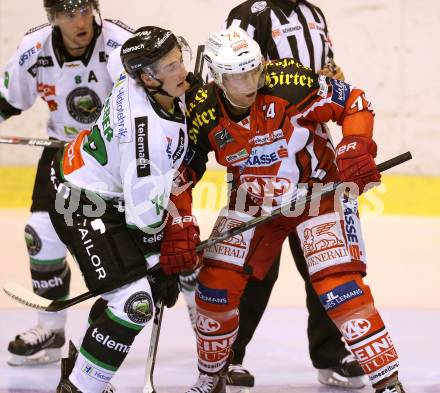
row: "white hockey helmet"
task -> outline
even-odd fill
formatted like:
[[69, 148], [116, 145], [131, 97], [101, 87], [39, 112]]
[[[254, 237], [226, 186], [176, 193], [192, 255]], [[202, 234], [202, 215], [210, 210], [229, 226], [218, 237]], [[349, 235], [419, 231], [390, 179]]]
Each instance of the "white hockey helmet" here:
[[223, 74], [237, 74], [249, 71], [262, 66], [263, 62], [263, 57], [258, 43], [254, 40], [242, 29], [238, 27], [232, 27], [218, 32], [211, 33], [205, 45], [204, 56], [208, 66], [211, 76], [219, 86], [223, 86]]

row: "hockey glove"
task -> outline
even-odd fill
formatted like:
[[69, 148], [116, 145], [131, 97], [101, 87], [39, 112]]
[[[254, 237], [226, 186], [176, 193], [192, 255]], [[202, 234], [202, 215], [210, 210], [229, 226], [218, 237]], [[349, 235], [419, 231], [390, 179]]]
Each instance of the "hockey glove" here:
[[188, 82], [190, 86], [190, 89], [199, 89], [204, 84], [202, 75], [199, 73], [195, 74], [191, 72], [187, 73], [186, 82]]
[[200, 242], [199, 233], [199, 229], [195, 216], [184, 216], [182, 217], [169, 217], [169, 220], [172, 220], [171, 225], [167, 225], [164, 232], [164, 237], [161, 246], [160, 264], [165, 274], [174, 274], [195, 269], [199, 263], [199, 257], [196, 251], [196, 248]]
[[336, 148], [336, 160], [341, 180], [345, 182], [355, 182], [359, 188], [359, 195], [372, 187], [367, 184], [374, 182], [380, 182], [381, 177], [374, 160], [377, 154], [377, 144], [370, 138], [357, 135], [350, 135], [343, 138]]
[[189, 72], [186, 78], [186, 82], [190, 85], [187, 89], [185, 94], [185, 98], [187, 102], [193, 99], [199, 88], [203, 86], [204, 82], [203, 81], [202, 75], [200, 73], [196, 74], [196, 75], [191, 72]]
[[159, 299], [162, 299], [165, 305], [169, 308], [173, 307], [177, 301], [179, 295], [180, 289], [178, 277], [177, 275], [166, 275], [160, 265], [157, 265], [148, 271], [147, 276], [152, 292], [154, 302], [157, 303]]
[[335, 79], [342, 81], [345, 81], [345, 77], [343, 72], [341, 68], [337, 65], [335, 63], [333, 59], [330, 59], [318, 73], [319, 74], [323, 75], [330, 78]]

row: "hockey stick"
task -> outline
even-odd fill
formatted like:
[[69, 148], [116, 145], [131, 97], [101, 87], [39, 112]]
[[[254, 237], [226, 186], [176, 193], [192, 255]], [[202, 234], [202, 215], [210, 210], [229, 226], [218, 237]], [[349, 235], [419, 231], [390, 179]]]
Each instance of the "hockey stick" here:
[[[155, 363], [156, 358], [161, 327], [164, 309], [164, 304], [163, 299], [159, 299], [156, 305], [156, 308], [153, 325], [150, 338], [150, 342], [148, 354], [147, 359], [145, 376], [144, 387], [142, 393], [156, 393], [153, 380]], [[203, 67], [203, 56], [204, 45], [199, 45], [197, 49], [197, 53], [194, 70], [194, 74], [196, 75], [202, 71]]]
[[12, 137], [4, 136], [0, 136], [0, 143], [14, 145], [19, 145], [36, 146], [40, 147], [59, 148], [64, 146], [67, 142], [62, 141], [58, 140], [44, 139], [36, 138]]
[[164, 308], [164, 304], [161, 298], [156, 305], [156, 309], [152, 328], [151, 333], [149, 349], [147, 358], [145, 378], [143, 393], [156, 393], [153, 382], [153, 377], [158, 344], [161, 326]]
[[[0, 144], [21, 145], [33, 146], [55, 148], [63, 147], [67, 142], [62, 141], [58, 140], [45, 139], [35, 138], [29, 138], [13, 136], [0, 136]], [[203, 53], [205, 47], [202, 43], [202, 45], [198, 45], [197, 50], [194, 69], [194, 73], [195, 75], [203, 71], [204, 60]]]
[[[309, 203], [321, 198], [334, 192], [344, 183], [342, 182], [336, 182], [334, 183], [330, 183], [323, 187], [319, 193], [313, 193], [304, 198], [300, 198], [289, 203], [281, 206], [273, 211], [272, 211], [270, 215], [257, 217], [236, 227], [226, 231], [219, 235], [201, 242], [197, 248], [197, 251], [210, 247], [222, 241], [230, 238], [257, 226], [270, 221], [284, 213], [291, 211], [292, 206], [295, 206], [295, 208], [302, 207]], [[408, 151], [377, 165], [378, 172], [382, 172], [407, 161], [412, 158], [412, 154]]]
[[[0, 144], [20, 145], [35, 146], [40, 147], [57, 148], [62, 147], [68, 143], [63, 141], [57, 140], [35, 138], [29, 138], [13, 136], [0, 136]], [[197, 50], [194, 69], [194, 74], [202, 73], [204, 64], [204, 60], [203, 53], [205, 47], [202, 43], [202, 45], [198, 45]]]
[[[284, 205], [273, 211], [271, 215], [267, 216], [260, 216], [227, 231], [223, 232], [220, 236], [210, 238], [200, 243], [196, 250], [199, 252], [218, 243], [271, 220], [286, 212], [290, 211], [293, 204], [297, 207], [303, 206], [324, 196], [335, 192], [339, 186], [343, 184], [341, 181], [334, 183], [330, 183], [322, 188], [321, 192], [317, 193], [313, 193], [305, 197]], [[73, 298], [64, 300], [52, 300], [46, 299], [35, 294], [30, 290], [16, 283], [6, 283], [3, 288], [4, 292], [13, 299], [29, 307], [51, 312], [59, 311], [72, 306], [97, 295], [87, 292]], [[410, 152], [406, 152], [382, 163], [377, 166], [380, 172], [387, 170], [411, 159], [412, 157]]]

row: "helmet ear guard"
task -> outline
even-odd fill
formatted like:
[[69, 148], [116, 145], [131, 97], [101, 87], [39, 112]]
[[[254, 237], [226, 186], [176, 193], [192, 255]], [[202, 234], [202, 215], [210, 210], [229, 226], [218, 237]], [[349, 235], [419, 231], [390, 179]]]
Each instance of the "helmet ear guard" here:
[[258, 43], [251, 38], [244, 30], [238, 27], [231, 27], [219, 32], [211, 33], [205, 45], [204, 58], [207, 63], [211, 76], [219, 86], [223, 86], [223, 74], [237, 74], [247, 72], [261, 66], [263, 62], [263, 57]]

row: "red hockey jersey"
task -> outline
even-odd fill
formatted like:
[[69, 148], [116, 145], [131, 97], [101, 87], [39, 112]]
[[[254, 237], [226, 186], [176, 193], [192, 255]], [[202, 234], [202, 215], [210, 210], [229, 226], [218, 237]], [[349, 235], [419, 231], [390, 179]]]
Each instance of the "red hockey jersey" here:
[[341, 126], [343, 135], [357, 134], [371, 137], [373, 126], [373, 111], [362, 90], [340, 81], [327, 78], [316, 74], [293, 59], [282, 59], [266, 64], [265, 86], [260, 89], [247, 117], [236, 123], [228, 114], [221, 89], [213, 83], [200, 88], [194, 98], [187, 106], [188, 128], [190, 142], [187, 161], [199, 180], [205, 171], [209, 152], [214, 151], [218, 163], [226, 167], [231, 181], [229, 204], [230, 209], [248, 212], [249, 205], [271, 207], [286, 203], [295, 197], [299, 183], [327, 182], [338, 180], [334, 150], [324, 123], [333, 120]]

